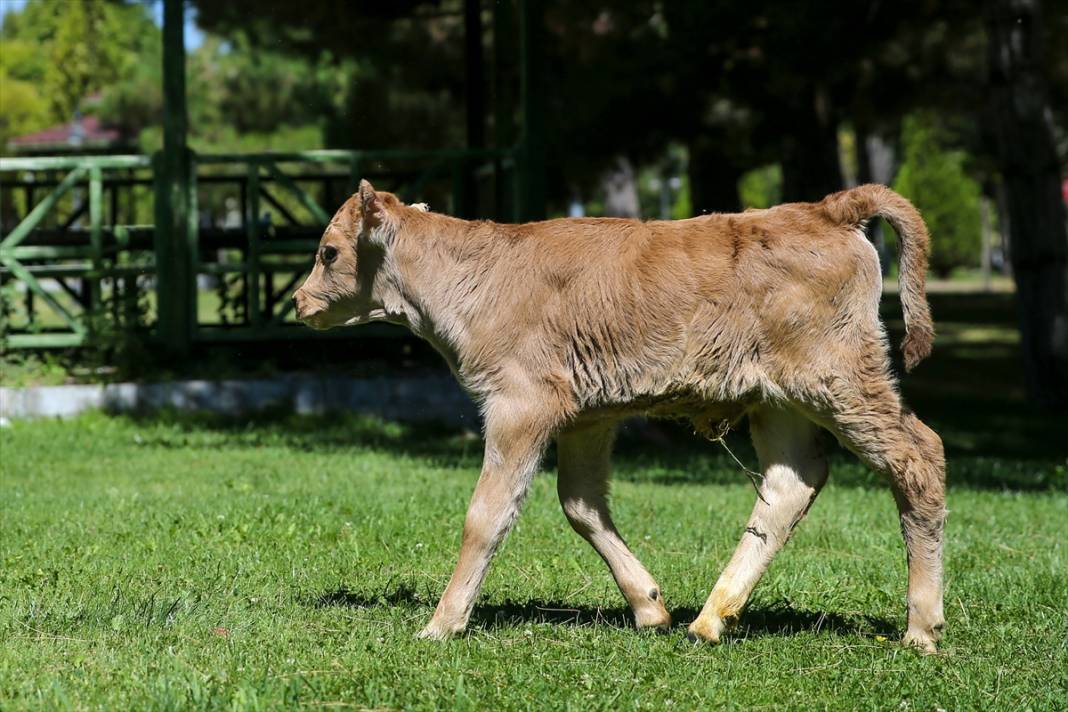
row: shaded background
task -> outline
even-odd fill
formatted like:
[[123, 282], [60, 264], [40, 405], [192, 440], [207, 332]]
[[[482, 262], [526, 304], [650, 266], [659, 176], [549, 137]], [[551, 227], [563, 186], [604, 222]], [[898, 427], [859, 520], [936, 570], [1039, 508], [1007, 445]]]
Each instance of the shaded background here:
[[[1068, 3], [1056, 0], [881, 2], [534, 1], [346, 2], [339, 0], [190, 0], [184, 3], [187, 141], [197, 153], [305, 151], [312, 149], [525, 149], [524, 217], [586, 214], [670, 218], [819, 198], [831, 191], [869, 181], [888, 183], [917, 203], [932, 229], [932, 291], [992, 293], [988, 301], [947, 298], [955, 305], [934, 315], [971, 319], [996, 313], [1001, 331], [987, 347], [1012, 346], [990, 378], [1011, 383], [1015, 395], [1045, 409], [1063, 409], [1068, 401], [1068, 250], [1064, 213], [1068, 46], [1052, 40], [1068, 35]], [[0, 68], [0, 142], [9, 156], [152, 152], [164, 147], [163, 3], [128, 0], [4, 0]], [[135, 377], [150, 359], [121, 339], [99, 347], [100, 360], [120, 364]], [[362, 355], [432, 361], [421, 345], [389, 337]], [[871, 236], [884, 256], [889, 289], [893, 289], [896, 255], [893, 232], [874, 224]], [[225, 198], [200, 197], [201, 223], [224, 226], [233, 210]], [[288, 345], [242, 345], [236, 359], [271, 358], [285, 368]], [[447, 205], [473, 217], [501, 216], [501, 203], [482, 198]], [[234, 295], [198, 280], [199, 289], [221, 294], [209, 308], [225, 311]], [[21, 210], [7, 191], [5, 231]], [[329, 211], [341, 200], [317, 194]]]

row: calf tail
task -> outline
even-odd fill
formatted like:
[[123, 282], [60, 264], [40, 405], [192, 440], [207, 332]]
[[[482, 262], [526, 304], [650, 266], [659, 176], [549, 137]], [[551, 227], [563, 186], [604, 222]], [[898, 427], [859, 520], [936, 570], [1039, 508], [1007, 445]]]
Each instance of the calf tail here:
[[875, 184], [868, 184], [828, 196], [820, 204], [828, 217], [838, 224], [860, 225], [871, 217], [878, 216], [887, 220], [899, 237], [900, 253], [899, 288], [905, 326], [905, 335], [901, 345], [906, 370], [910, 370], [931, 353], [934, 331], [932, 319], [926, 296], [926, 278], [929, 237], [925, 224], [918, 210], [906, 199], [886, 186]]

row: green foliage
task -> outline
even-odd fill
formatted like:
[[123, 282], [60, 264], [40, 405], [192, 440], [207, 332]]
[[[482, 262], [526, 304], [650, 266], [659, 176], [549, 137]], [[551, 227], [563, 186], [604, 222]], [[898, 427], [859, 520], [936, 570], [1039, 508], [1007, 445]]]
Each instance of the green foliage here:
[[0, 56], [0, 148], [12, 137], [36, 130], [49, 124], [51, 115], [49, 104], [41, 90], [40, 82], [44, 70], [36, 49], [29, 41], [3, 38]]
[[675, 220], [686, 219], [693, 216], [692, 202], [690, 188], [690, 182], [688, 176], [683, 175], [681, 178], [681, 184], [674, 203], [671, 209], [671, 219]]
[[104, 85], [114, 82], [121, 71], [124, 58], [112, 33], [117, 29], [107, 5], [99, 0], [89, 0], [85, 2], [66, 3], [63, 11], [59, 13], [55, 35], [49, 52], [50, 68], [45, 77], [45, 88], [57, 116], [67, 117], [80, 107], [82, 101], [88, 94]]
[[105, 369], [125, 379], [137, 379], [151, 364], [148, 332], [146, 326], [150, 307], [148, 291], [137, 287], [135, 277], [124, 280], [112, 280], [108, 288], [102, 291], [100, 303], [87, 317], [88, 333], [87, 341], [80, 355], [82, 364], [93, 370]]
[[[282, 109], [283, 115], [313, 117], [323, 131], [325, 145], [340, 148], [439, 148], [461, 146], [465, 137], [462, 104], [464, 88], [463, 25], [459, 17], [460, 4], [452, 0], [433, 13], [414, 12], [415, 3], [381, 3], [373, 8], [353, 4], [303, 3], [256, 0], [230, 0], [226, 3], [197, 1], [198, 23], [247, 57], [233, 59], [242, 66], [241, 76], [230, 83], [229, 93], [247, 98], [232, 106], [246, 129], [264, 130], [253, 109], [274, 104], [289, 94], [295, 98]], [[277, 97], [261, 95], [260, 86], [268, 86]]]
[[49, 386], [62, 384], [71, 380], [71, 371], [58, 355], [46, 352], [39, 354], [25, 350], [4, 352], [2, 324], [0, 326], [0, 386], [9, 387]]
[[[0, 103], [0, 148], [12, 137], [70, 120], [75, 111], [86, 108], [85, 100], [97, 93], [117, 87], [143, 68], [152, 54], [151, 48], [158, 45], [159, 30], [152, 21], [145, 4], [128, 4], [106, 0], [31, 0], [20, 13], [7, 13], [0, 39], [3, 49], [0, 53], [0, 84], [3, 88], [3, 99]], [[147, 91], [143, 82], [130, 92]]]
[[15, 302], [18, 297], [17, 288], [14, 280], [10, 280], [6, 284], [0, 285], [0, 357], [5, 357], [7, 352], [7, 337], [13, 317], [15, 313]]
[[[968, 157], [964, 151], [949, 148], [949, 139], [934, 116], [927, 114], [914, 114], [905, 120], [903, 130], [904, 160], [894, 184], [895, 189], [913, 202], [923, 215], [931, 235], [930, 268], [941, 277], [947, 277], [956, 268], [974, 266], [979, 263], [981, 244], [981, 190], [979, 184], [966, 173]], [[892, 230], [887, 232], [890, 241], [897, 241]]]
[[209, 36], [204, 44], [189, 56], [188, 67], [190, 130], [190, 144], [198, 151], [240, 151], [322, 148], [322, 140], [315, 109], [320, 88], [306, 60], [299, 58], [294, 59], [260, 48], [253, 48], [240, 36], [230, 44]]
[[52, 108], [43, 87], [48, 67], [47, 57], [41, 50], [41, 30], [33, 27], [44, 23], [39, 16], [42, 8], [38, 3], [32, 3], [21, 13], [7, 13], [0, 35], [0, 113], [0, 149], [13, 136], [34, 131], [49, 125], [53, 121]]
[[[0, 108], [0, 144], [17, 135], [69, 120], [75, 109], [88, 108], [137, 139], [141, 149], [149, 154], [161, 147], [160, 117], [163, 110], [161, 33], [144, 4], [96, 0], [31, 0], [20, 13], [7, 13], [2, 33], [3, 50], [0, 54], [0, 80], [4, 89]], [[251, 43], [238, 31], [226, 42], [211, 36], [188, 56], [187, 78], [190, 145], [200, 151], [304, 150], [323, 147], [324, 118], [343, 113], [354, 84], [355, 64], [348, 60], [334, 62], [326, 52], [314, 57], [286, 55]], [[87, 107], [84, 100], [99, 94], [99, 102]]]
[[745, 173], [739, 182], [739, 192], [743, 208], [767, 208], [782, 202], [782, 169], [777, 163], [752, 170]]
[[[162, 46], [160, 28], [153, 26], [146, 30], [137, 63], [127, 67], [118, 79], [103, 90], [102, 99], [98, 107], [101, 117], [111, 124], [121, 128], [128, 136], [136, 136], [147, 127], [160, 125], [163, 111], [162, 72]], [[197, 106], [201, 100], [199, 94], [190, 93], [189, 100], [190, 106]]]

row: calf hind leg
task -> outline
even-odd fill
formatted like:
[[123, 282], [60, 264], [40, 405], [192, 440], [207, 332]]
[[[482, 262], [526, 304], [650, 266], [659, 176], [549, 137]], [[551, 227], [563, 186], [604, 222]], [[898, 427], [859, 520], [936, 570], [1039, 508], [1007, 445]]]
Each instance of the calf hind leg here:
[[828, 469], [821, 444], [821, 430], [801, 415], [783, 409], [763, 408], [750, 414], [751, 434], [763, 471], [760, 494], [742, 537], [729, 563], [719, 578], [699, 616], [689, 627], [689, 638], [718, 643], [725, 629], [736, 619], [747, 602], [752, 591], [776, 554], [786, 542], [797, 524], [803, 517], [826, 481]]
[[621, 591], [634, 612], [638, 628], [667, 628], [672, 621], [663, 603], [659, 586], [631, 551], [617, 530], [610, 516], [607, 499], [610, 453], [615, 431], [614, 422], [563, 432], [558, 437], [558, 491], [562, 507], [572, 527], [591, 544], [608, 565]]
[[936, 434], [911, 413], [902, 409], [896, 395], [888, 389], [880, 407], [851, 410], [834, 416], [834, 429], [845, 445], [871, 466], [889, 478], [898, 508], [901, 527], [906, 546], [908, 566], [908, 626], [903, 643], [933, 653], [944, 629], [943, 595], [943, 532], [945, 516], [945, 464], [942, 442]]

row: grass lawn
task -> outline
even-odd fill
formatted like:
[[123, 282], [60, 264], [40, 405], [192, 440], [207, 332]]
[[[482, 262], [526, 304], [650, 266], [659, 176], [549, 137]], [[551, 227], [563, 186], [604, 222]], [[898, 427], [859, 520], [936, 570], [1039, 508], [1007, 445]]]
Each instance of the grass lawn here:
[[[468, 636], [443, 644], [412, 639], [426, 621], [454, 563], [465, 506], [478, 466], [477, 442], [365, 420], [283, 420], [250, 428], [169, 418], [140, 422], [97, 415], [70, 422], [17, 423], [1, 432], [3, 497], [0, 506], [0, 707], [248, 708], [295, 704], [393, 708], [642, 708], [723, 706], [745, 708], [1056, 709], [1068, 700], [1068, 497], [1063, 464], [963, 457], [953, 466], [947, 545], [947, 638], [938, 657], [923, 657], [896, 644], [904, 626], [905, 561], [891, 498], [880, 482], [844, 457], [834, 463], [832, 482], [760, 587], [734, 638], [722, 647], [693, 646], [682, 637], [735, 544], [754, 497], [749, 483], [719, 455], [688, 450], [658, 459], [631, 448], [621, 456], [615, 500], [620, 526], [661, 584], [679, 627], [668, 636], [636, 633], [603, 563], [563, 522], [550, 476], [538, 477], [519, 525], [496, 559]], [[1028, 491], [988, 487], [988, 471], [969, 484], [973, 470], [1002, 470]]]
[[[677, 626], [668, 636], [637, 633], [603, 562], [567, 525], [556, 501], [551, 452], [515, 530], [495, 560], [467, 636], [444, 643], [416, 641], [454, 565], [466, 503], [478, 472], [481, 444], [471, 436], [350, 417], [327, 419], [280, 416], [237, 422], [165, 414], [145, 419], [91, 415], [67, 422], [16, 422], [0, 431], [0, 708], [188, 709], [306, 707], [525, 709], [733, 708], [806, 709], [1065, 709], [1068, 699], [1068, 420], [1033, 414], [1020, 403], [1012, 334], [1004, 329], [1004, 301], [934, 302], [942, 333], [934, 359], [904, 381], [908, 400], [946, 439], [950, 481], [947, 538], [947, 633], [939, 655], [927, 657], [902, 648], [906, 568], [893, 502], [885, 484], [844, 454], [834, 457], [830, 483], [764, 580], [730, 641], [718, 647], [694, 646], [683, 637], [739, 537], [755, 497], [748, 479], [717, 449], [664, 428], [670, 447], [633, 433], [621, 439], [614, 498], [618, 525], [660, 584]], [[741, 433], [731, 443], [743, 460], [755, 461]]]

